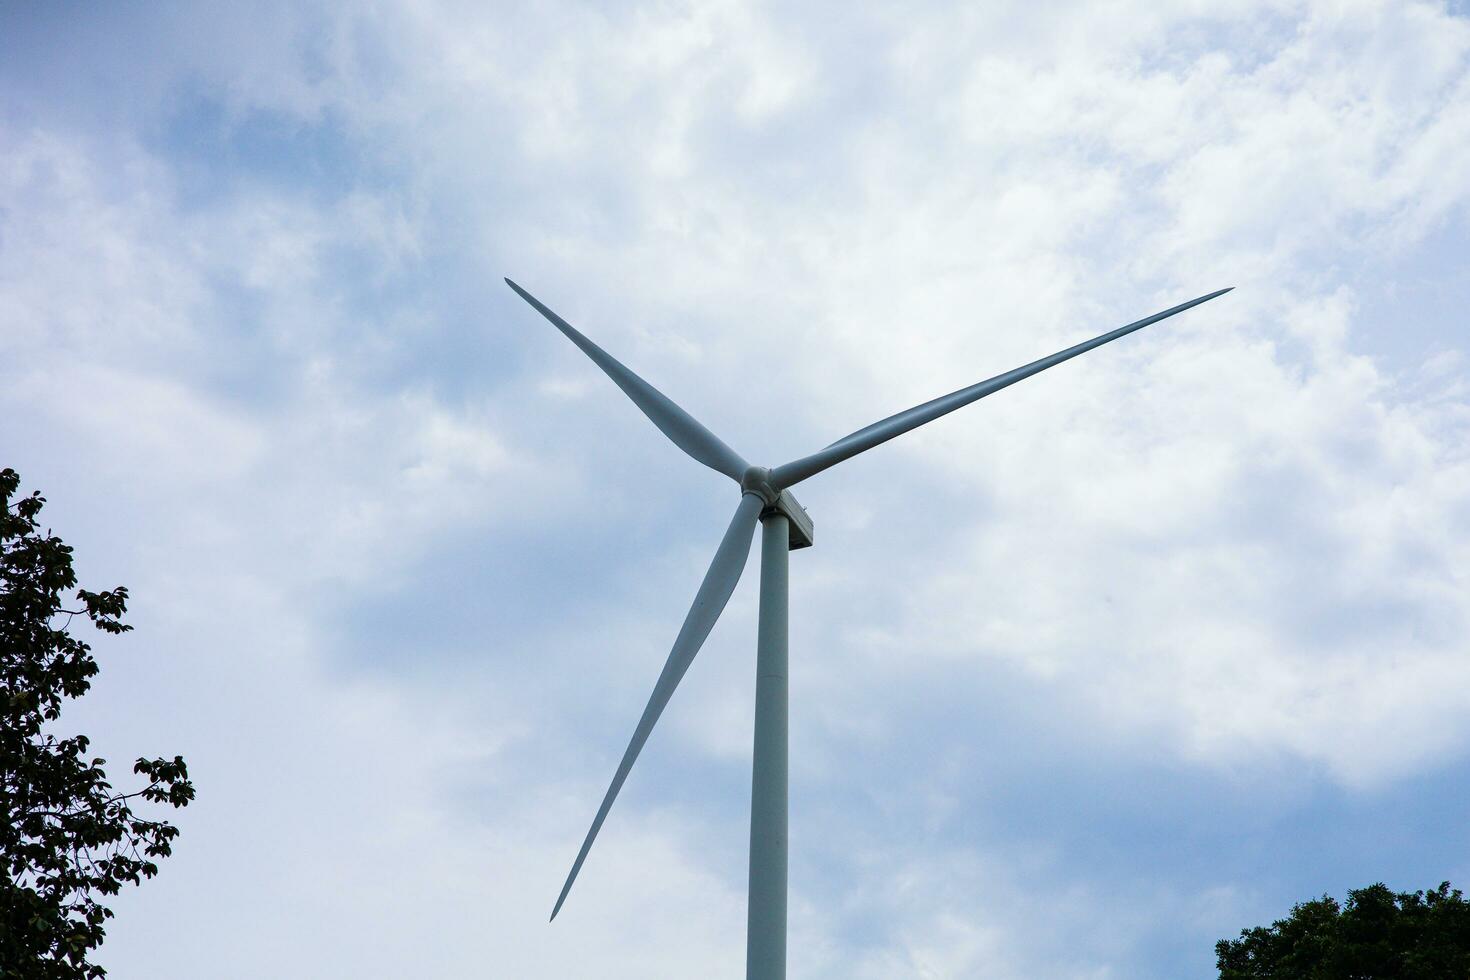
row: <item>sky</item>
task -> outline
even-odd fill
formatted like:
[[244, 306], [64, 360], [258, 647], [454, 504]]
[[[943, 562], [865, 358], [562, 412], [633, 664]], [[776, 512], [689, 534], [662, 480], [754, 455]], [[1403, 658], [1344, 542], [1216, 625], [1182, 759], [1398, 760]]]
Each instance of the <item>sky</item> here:
[[129, 586], [131, 634], [96, 639], [102, 675], [62, 718], [123, 770], [136, 755], [184, 754], [199, 792], [159, 878], [119, 896], [100, 961], [119, 977], [741, 977], [743, 968], [757, 561], [662, 718], [555, 924], [551, 907], [736, 500], [735, 487], [672, 447], [591, 363], [501, 283], [513, 277], [755, 462], [778, 465], [877, 419], [1214, 289], [1235, 292], [1019, 384], [800, 485], [817, 544], [791, 556], [790, 975], [813, 978], [1213, 978], [1215, 941], [1283, 916], [1295, 902], [1380, 881], [1402, 891], [1470, 881], [1470, 277], [1470, 10], [1464, 3], [1109, 0], [1105, 3], [480, 5], [383, 0], [374, 4], [0, 5], [0, 461], [46, 495], [48, 524], [75, 548], [83, 586]]

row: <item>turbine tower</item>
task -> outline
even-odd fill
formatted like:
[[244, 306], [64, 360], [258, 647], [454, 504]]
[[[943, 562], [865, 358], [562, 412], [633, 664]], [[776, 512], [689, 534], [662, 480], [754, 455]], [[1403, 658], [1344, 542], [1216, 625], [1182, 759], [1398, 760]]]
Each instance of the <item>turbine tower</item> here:
[[787, 870], [787, 743], [788, 709], [787, 664], [788, 551], [812, 545], [813, 523], [788, 488], [835, 465], [1041, 371], [1229, 292], [1232, 287], [1206, 294], [992, 378], [932, 400], [855, 431], [812, 454], [772, 468], [750, 464], [692, 416], [608, 354], [508, 277], [506, 283], [596, 363], [661, 431], [687, 455], [739, 483], [741, 499], [698, 591], [631, 739], [555, 903], [551, 919], [559, 912], [611, 807], [659, 717], [727, 603], [743, 571], [758, 520], [763, 528], [758, 622], [757, 677], [752, 784], [747, 937], [747, 980], [781, 980], [785, 977]]

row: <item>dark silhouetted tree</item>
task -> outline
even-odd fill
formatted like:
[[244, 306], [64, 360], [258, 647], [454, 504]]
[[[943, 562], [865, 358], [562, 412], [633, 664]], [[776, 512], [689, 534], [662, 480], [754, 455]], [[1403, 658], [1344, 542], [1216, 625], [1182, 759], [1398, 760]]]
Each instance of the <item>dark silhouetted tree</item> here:
[[[170, 824], [137, 816], [132, 807], [138, 800], [184, 807], [195, 796], [183, 758], [138, 759], [133, 768], [142, 785], [129, 792], [115, 790], [104, 771], [105, 759], [89, 756], [86, 736], [59, 737], [52, 731], [65, 700], [85, 694], [98, 667], [87, 644], [67, 633], [74, 618], [81, 615], [106, 633], [123, 634], [127, 592], [123, 587], [103, 592], [76, 591], [71, 549], [37, 523], [45, 499], [37, 493], [17, 498], [19, 476], [9, 468], [0, 471], [0, 756], [0, 933], [0, 978], [42, 980], [103, 977], [105, 971], [89, 959], [104, 937], [104, 921], [113, 915], [101, 900], [158, 873], [156, 860], [169, 855], [178, 830]], [[80, 608], [66, 608], [71, 596]]]
[[1381, 883], [1349, 892], [1346, 903], [1341, 906], [1330, 896], [1296, 905], [1289, 917], [1270, 926], [1243, 930], [1238, 941], [1221, 940], [1216, 946], [1220, 980], [1467, 980], [1470, 976], [1470, 904], [1446, 882], [1433, 891], [1395, 894]]

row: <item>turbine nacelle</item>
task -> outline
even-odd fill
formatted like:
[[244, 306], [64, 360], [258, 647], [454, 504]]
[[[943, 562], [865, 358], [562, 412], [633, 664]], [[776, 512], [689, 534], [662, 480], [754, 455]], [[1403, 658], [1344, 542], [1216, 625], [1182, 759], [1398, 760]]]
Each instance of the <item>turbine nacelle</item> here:
[[814, 524], [805, 509], [789, 490], [779, 490], [773, 483], [772, 472], [769, 468], [752, 465], [745, 470], [740, 481], [742, 495], [751, 495], [759, 498], [765, 506], [760, 515], [762, 520], [774, 514], [779, 514], [787, 518], [789, 531], [789, 551], [813, 546]]

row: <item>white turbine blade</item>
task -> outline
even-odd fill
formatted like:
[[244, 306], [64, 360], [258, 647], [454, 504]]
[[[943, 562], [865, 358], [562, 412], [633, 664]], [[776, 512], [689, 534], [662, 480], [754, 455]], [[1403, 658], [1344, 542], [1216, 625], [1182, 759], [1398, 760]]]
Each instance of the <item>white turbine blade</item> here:
[[739, 482], [749, 465], [743, 458], [675, 403], [588, 339], [558, 315], [512, 281], [506, 277], [506, 284], [552, 323], [604, 371], [654, 424], [676, 445], [697, 461]]
[[772, 471], [770, 481], [777, 489], [785, 489], [826, 469], [1034, 374], [1128, 334], [1231, 291], [1233, 286], [1203, 296], [1119, 328], [1042, 359], [899, 413], [854, 432], [811, 455], [779, 466]]
[[553, 921], [562, 906], [605, 819], [629, 772], [668, 701], [726, 605], [741, 575], [750, 550], [754, 528], [764, 503], [756, 494], [744, 494], [698, 591], [623, 757], [580, 849], [551, 914]]

